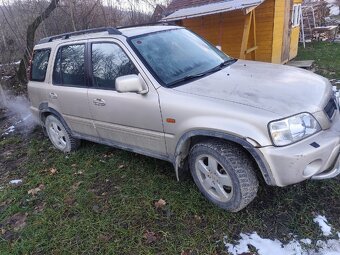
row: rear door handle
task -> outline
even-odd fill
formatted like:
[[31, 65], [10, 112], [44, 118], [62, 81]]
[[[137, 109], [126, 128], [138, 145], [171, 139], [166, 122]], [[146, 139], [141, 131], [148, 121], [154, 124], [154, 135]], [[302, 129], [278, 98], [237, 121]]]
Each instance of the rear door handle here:
[[98, 98], [93, 100], [94, 105], [99, 106], [105, 106], [106, 104], [105, 100]]
[[56, 93], [52, 92], [50, 93], [49, 94], [49, 98], [52, 99], [57, 99], [58, 97]]

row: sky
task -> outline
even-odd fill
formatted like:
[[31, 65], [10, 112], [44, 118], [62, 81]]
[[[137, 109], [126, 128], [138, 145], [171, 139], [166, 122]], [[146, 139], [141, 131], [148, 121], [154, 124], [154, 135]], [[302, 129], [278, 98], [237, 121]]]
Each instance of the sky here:
[[132, 2], [137, 5], [138, 5], [139, 9], [145, 12], [153, 12], [155, 6], [158, 4], [166, 5], [168, 1], [166, 0], [105, 0], [103, 1], [105, 5], [105, 1], [107, 5], [114, 4], [118, 4], [123, 8], [124, 8], [128, 9], [130, 6], [130, 2]]

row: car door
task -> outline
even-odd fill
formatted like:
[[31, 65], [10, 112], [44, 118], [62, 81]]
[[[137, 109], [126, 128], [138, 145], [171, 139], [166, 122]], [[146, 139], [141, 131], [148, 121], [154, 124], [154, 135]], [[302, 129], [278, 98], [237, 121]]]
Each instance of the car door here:
[[[160, 108], [159, 104], [158, 93], [152, 85], [147, 83], [138, 69], [135, 64], [131, 61], [132, 57], [128, 51], [118, 41], [114, 42], [110, 41], [102, 41], [100, 42], [92, 42], [90, 45], [91, 62], [90, 69], [92, 85], [89, 89], [88, 95], [90, 108], [97, 132], [103, 141], [113, 143], [122, 147], [146, 154], [156, 155], [162, 157], [166, 157], [166, 149]], [[136, 93], [120, 93], [115, 90], [115, 80], [120, 77], [137, 73], [148, 88], [148, 93], [143, 95]]]
[[52, 85], [49, 90], [49, 104], [56, 107], [58, 112], [61, 113], [63, 118], [74, 133], [84, 136], [97, 136], [97, 132], [96, 132], [88, 104], [88, 88], [86, 70], [86, 55], [85, 53], [87, 48], [86, 41], [82, 41], [76, 43], [60, 46], [57, 50], [55, 58], [52, 76]]

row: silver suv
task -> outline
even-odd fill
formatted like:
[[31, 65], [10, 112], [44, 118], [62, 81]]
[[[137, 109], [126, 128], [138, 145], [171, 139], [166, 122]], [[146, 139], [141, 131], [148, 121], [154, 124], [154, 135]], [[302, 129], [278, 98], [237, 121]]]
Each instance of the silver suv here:
[[179, 181], [189, 170], [199, 189], [207, 199], [223, 209], [235, 212], [244, 208], [255, 198], [258, 188], [258, 178], [263, 178], [267, 184], [281, 187], [311, 179], [321, 180], [336, 177], [340, 172], [340, 130], [339, 103], [328, 80], [310, 72], [287, 66], [233, 59], [190, 31], [176, 26], [147, 26], [117, 29], [103, 28], [69, 33], [42, 39], [35, 47], [28, 90], [32, 105], [31, 110], [39, 119], [54, 146], [65, 153], [78, 149], [81, 139], [93, 141], [169, 161], [173, 164]]

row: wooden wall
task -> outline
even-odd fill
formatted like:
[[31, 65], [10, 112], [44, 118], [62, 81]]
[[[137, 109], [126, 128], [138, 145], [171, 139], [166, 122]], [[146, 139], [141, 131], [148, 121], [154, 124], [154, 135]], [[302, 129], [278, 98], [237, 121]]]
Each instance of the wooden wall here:
[[[255, 9], [256, 13], [256, 18], [257, 44], [258, 48], [256, 52], [256, 60], [261, 61], [270, 62], [272, 61], [273, 47], [273, 43], [278, 38], [273, 36], [274, 24], [274, 14], [275, 0], [267, 0]], [[283, 0], [278, 0], [281, 1]]]
[[273, 18], [274, 22], [273, 27], [274, 25], [273, 32], [273, 40], [272, 44], [273, 46], [272, 51], [271, 62], [274, 63], [282, 63], [283, 59], [284, 44], [284, 42], [290, 44], [290, 41], [284, 38], [286, 36], [285, 34], [287, 27], [285, 27], [285, 19], [286, 17], [285, 12], [286, 4], [287, 0], [276, 0], [278, 1], [271, 0], [273, 7]]
[[215, 45], [220, 45], [223, 51], [230, 55], [230, 56], [238, 58], [240, 53], [240, 48], [242, 40], [244, 21], [244, 17], [243, 12], [239, 11], [217, 14], [195, 18], [183, 20], [182, 25], [188, 28], [206, 39]]
[[[255, 9], [256, 17], [256, 33], [257, 41], [256, 60], [259, 61], [278, 63], [284, 62], [284, 58], [291, 58], [296, 56], [297, 52], [299, 32], [299, 27], [291, 29], [289, 34], [285, 32], [288, 27], [291, 28], [291, 23], [287, 24], [289, 21], [291, 13], [287, 13], [287, 2], [300, 2], [303, 0], [267, 0]], [[220, 45], [223, 51], [229, 55], [236, 58], [240, 58], [241, 45], [246, 14], [242, 11], [233, 11], [231, 12], [217, 14], [182, 20], [178, 24], [189, 29], [203, 37], [215, 45]], [[252, 36], [250, 36], [249, 48], [253, 47], [252, 42]], [[245, 59], [251, 59], [253, 55], [249, 54]], [[285, 57], [283, 52], [289, 50]]]
[[[182, 20], [180, 24], [183, 26], [188, 28], [206, 39], [215, 45], [220, 45], [223, 51], [232, 57], [239, 58], [240, 54], [243, 31], [244, 30], [245, 14], [241, 11], [234, 11], [230, 12], [188, 19]], [[258, 48], [256, 52], [256, 60], [261, 61], [271, 62], [272, 58], [273, 27], [274, 25], [274, 10], [275, 0], [267, 0], [256, 9], [256, 28], [257, 44]], [[250, 35], [250, 42], [248, 46], [251, 47], [252, 37]], [[250, 59], [251, 55], [246, 58]]]

